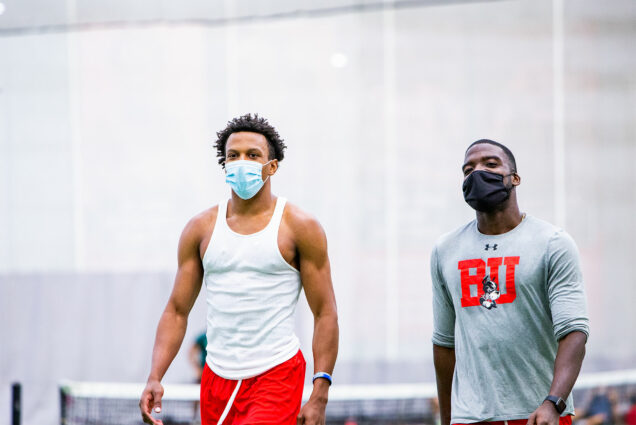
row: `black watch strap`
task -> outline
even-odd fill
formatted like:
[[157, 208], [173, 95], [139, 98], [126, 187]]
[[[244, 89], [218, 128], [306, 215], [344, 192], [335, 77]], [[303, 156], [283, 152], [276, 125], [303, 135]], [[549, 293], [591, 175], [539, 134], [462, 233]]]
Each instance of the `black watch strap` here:
[[560, 414], [565, 410], [566, 406], [566, 404], [564, 400], [557, 396], [549, 395], [543, 400], [546, 401], [550, 401], [554, 406], [558, 413]]

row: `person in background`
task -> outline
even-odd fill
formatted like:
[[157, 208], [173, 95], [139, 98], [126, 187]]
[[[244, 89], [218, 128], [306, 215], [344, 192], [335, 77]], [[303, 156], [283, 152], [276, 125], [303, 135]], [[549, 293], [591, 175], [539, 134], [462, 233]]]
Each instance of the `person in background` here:
[[616, 391], [604, 387], [594, 388], [592, 397], [587, 407], [580, 415], [585, 425], [611, 425], [616, 423], [619, 416], [617, 413], [617, 407], [618, 395]]
[[207, 353], [206, 349], [207, 345], [207, 338], [205, 330], [196, 338], [190, 349], [189, 354], [189, 358], [192, 366], [195, 371], [196, 382], [200, 384], [202, 375], [206, 362], [206, 357]]
[[624, 420], [626, 425], [636, 425], [636, 390], [635, 392], [631, 394], [629, 399], [630, 405], [629, 405], [627, 413], [625, 414], [625, 418]]

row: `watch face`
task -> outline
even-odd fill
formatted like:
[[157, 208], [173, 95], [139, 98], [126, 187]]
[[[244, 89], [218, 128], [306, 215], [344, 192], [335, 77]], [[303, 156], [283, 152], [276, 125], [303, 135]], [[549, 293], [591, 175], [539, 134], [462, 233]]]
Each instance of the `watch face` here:
[[554, 404], [555, 408], [560, 415], [565, 409], [566, 407], [566, 404], [564, 400], [559, 397], [549, 395], [546, 399]]
[[562, 413], [565, 409], [566, 408], [566, 404], [564, 400], [560, 398], [559, 398], [556, 404], [558, 413]]

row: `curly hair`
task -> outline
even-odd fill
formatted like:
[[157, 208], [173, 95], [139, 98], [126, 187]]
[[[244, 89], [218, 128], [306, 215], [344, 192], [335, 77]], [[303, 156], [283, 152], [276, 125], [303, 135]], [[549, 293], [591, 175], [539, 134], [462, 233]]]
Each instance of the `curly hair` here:
[[258, 116], [258, 114], [248, 114], [232, 119], [223, 130], [217, 133], [217, 140], [214, 145], [217, 150], [218, 163], [225, 168], [225, 159], [226, 155], [225, 150], [228, 139], [232, 133], [244, 131], [257, 133], [262, 135], [267, 139], [269, 150], [269, 155], [268, 159], [282, 161], [284, 158], [284, 152], [287, 147], [283, 142], [275, 128], [268, 123], [267, 119]]

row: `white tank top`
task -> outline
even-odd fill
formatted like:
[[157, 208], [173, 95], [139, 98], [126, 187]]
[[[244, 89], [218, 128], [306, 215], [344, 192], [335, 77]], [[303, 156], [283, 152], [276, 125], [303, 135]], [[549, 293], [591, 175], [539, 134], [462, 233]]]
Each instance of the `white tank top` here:
[[278, 197], [272, 219], [263, 230], [247, 235], [238, 234], [230, 229], [226, 221], [227, 201], [219, 202], [217, 219], [210, 241], [203, 258], [204, 278], [207, 306], [207, 364], [214, 373], [226, 379], [242, 379], [258, 375], [291, 358], [299, 351], [300, 343], [294, 332], [294, 313], [301, 288], [300, 273], [284, 260], [278, 246], [278, 232], [286, 200]]

